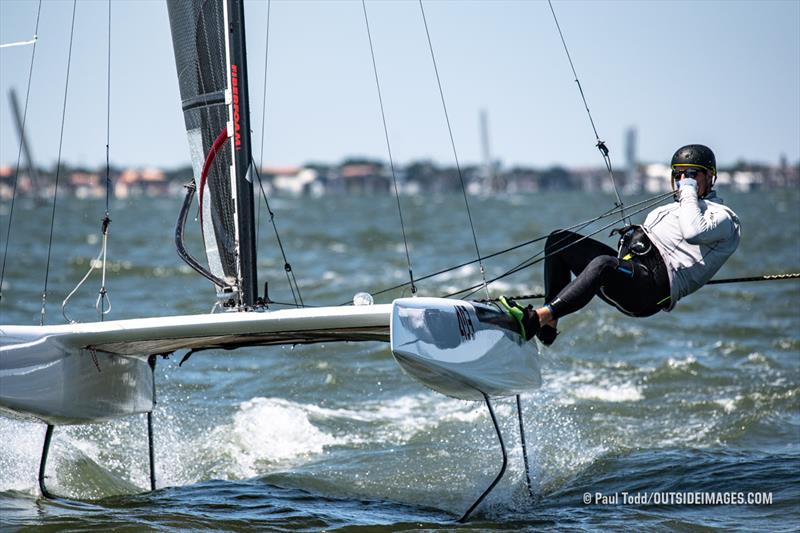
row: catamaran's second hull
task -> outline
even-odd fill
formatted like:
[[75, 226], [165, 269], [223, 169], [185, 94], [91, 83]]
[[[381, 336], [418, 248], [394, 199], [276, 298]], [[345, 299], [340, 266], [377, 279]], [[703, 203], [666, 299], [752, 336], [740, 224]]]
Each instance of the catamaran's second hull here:
[[525, 340], [519, 333], [519, 326], [513, 318], [493, 305], [450, 299], [420, 297], [394, 300], [391, 333], [391, 346], [395, 359], [404, 371], [423, 384], [443, 394], [465, 400], [482, 400], [486, 397], [505, 397], [533, 390], [541, 386], [540, 360], [536, 344]]
[[111, 419], [152, 410], [154, 397], [153, 376], [146, 356], [120, 356], [72, 346], [56, 335], [32, 336], [22, 332], [8, 331], [13, 328], [4, 328], [3, 345], [0, 352], [0, 410], [13, 416], [32, 417], [54, 425], [81, 424]]

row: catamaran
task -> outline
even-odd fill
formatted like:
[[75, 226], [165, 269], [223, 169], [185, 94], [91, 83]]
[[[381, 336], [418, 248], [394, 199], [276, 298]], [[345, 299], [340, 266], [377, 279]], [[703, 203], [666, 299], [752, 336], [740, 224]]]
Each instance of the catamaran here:
[[[259, 294], [254, 216], [254, 183], [257, 172], [252, 153], [243, 0], [171, 0], [167, 2], [179, 86], [193, 172], [179, 216], [175, 233], [178, 255], [214, 286], [218, 312], [198, 315], [153, 317], [55, 325], [0, 325], [0, 413], [37, 419], [48, 425], [38, 473], [42, 495], [52, 497], [45, 484], [48, 450], [55, 425], [94, 423], [146, 412], [148, 419], [151, 488], [156, 489], [152, 424], [156, 388], [155, 367], [159, 357], [186, 350], [185, 357], [200, 350], [342, 341], [389, 341], [395, 359], [403, 371], [433, 390], [457, 398], [486, 402], [503, 451], [503, 465], [498, 477], [462, 517], [464, 521], [502, 477], [508, 457], [491, 403], [491, 398], [514, 396], [541, 386], [537, 345], [522, 338], [518, 322], [494, 304], [442, 298], [401, 298], [385, 304], [373, 304], [370, 296], [361, 294], [352, 305], [271, 310], [267, 292]], [[204, 261], [192, 257], [183, 244], [187, 215], [196, 199], [206, 257]]]

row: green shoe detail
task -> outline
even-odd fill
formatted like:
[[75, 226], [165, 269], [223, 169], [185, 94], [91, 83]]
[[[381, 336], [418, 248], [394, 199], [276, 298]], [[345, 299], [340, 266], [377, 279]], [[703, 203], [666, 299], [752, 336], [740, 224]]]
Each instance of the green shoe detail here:
[[498, 299], [499, 304], [503, 310], [517, 321], [520, 327], [520, 333], [524, 339], [528, 339], [527, 338], [523, 321], [524, 315], [523, 311], [517, 304], [511, 305], [504, 296], [500, 296]]

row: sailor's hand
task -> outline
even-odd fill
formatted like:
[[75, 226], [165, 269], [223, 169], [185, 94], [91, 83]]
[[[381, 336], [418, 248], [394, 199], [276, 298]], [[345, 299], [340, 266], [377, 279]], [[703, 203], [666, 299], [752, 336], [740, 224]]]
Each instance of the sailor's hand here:
[[678, 189], [689, 188], [693, 188], [691, 189], [697, 190], [697, 180], [690, 178], [683, 178], [677, 182]]
[[[676, 186], [678, 187], [678, 192], [682, 197], [688, 194], [696, 198], [700, 196], [697, 191], [697, 180], [690, 178], [684, 178], [681, 180], [679, 180]], [[687, 191], [689, 192], [682, 192]]]

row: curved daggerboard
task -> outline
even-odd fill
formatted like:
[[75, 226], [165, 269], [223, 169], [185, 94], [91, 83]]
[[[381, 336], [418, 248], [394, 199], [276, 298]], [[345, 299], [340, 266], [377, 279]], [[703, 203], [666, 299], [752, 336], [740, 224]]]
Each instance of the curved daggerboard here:
[[438, 298], [404, 298], [393, 301], [390, 334], [391, 349], [397, 362], [406, 373], [437, 392], [456, 398], [468, 400], [482, 400], [484, 394], [493, 397], [510, 396], [537, 388], [541, 385], [540, 362], [537, 345], [533, 341], [527, 342], [519, 333], [519, 327], [515, 320], [493, 304]]

